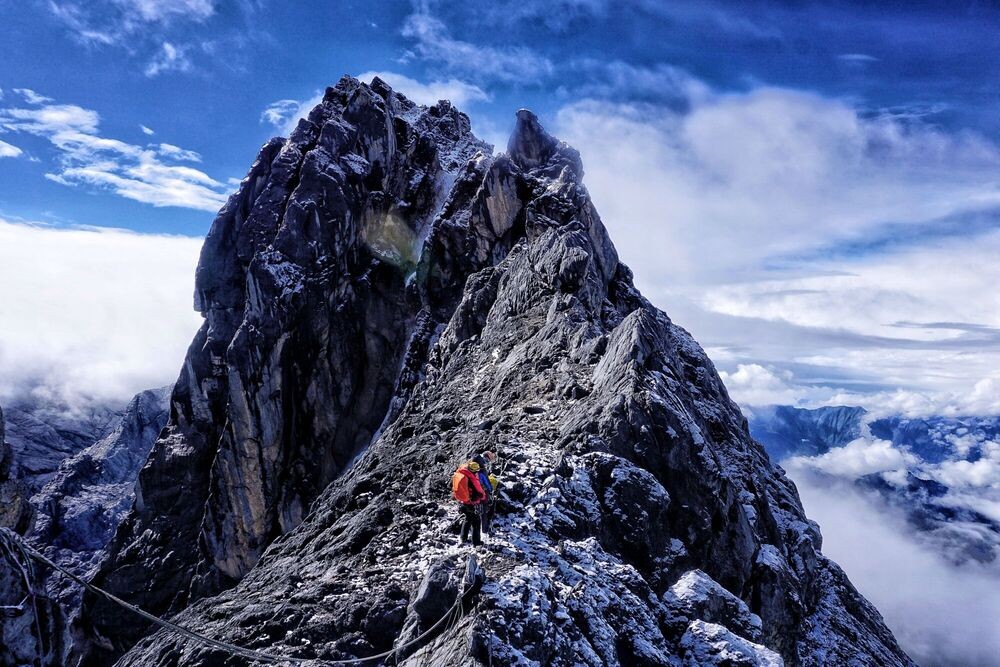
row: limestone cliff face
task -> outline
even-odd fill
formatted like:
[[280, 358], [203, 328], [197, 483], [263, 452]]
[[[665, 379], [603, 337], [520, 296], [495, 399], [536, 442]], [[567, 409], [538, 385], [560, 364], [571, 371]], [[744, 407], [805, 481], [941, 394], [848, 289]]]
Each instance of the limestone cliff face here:
[[[419, 108], [377, 80], [369, 86], [345, 77], [291, 136], [267, 143], [242, 185], [213, 224], [198, 271], [196, 303], [206, 317], [173, 393], [170, 421], [140, 476], [136, 502], [95, 582], [155, 613], [181, 612], [177, 620], [201, 632], [248, 646], [306, 658], [364, 657], [419, 636], [447, 610], [461, 586], [463, 566], [480, 592], [442, 633], [398, 655], [400, 664], [680, 665], [685, 664], [910, 664], [877, 613], [822, 553], [819, 528], [805, 517], [794, 488], [753, 439], [708, 358], [691, 337], [637, 293], [587, 193], [579, 154], [547, 134], [530, 112], [521, 111], [506, 154], [496, 155], [470, 133], [468, 119], [445, 102]], [[474, 449], [497, 447], [506, 466], [496, 531], [474, 567], [455, 545], [455, 523], [447, 483], [453, 469]], [[101, 665], [125, 651], [147, 630], [99, 600], [87, 600], [88, 662]], [[123, 665], [215, 665], [227, 658], [158, 632], [130, 649]]]

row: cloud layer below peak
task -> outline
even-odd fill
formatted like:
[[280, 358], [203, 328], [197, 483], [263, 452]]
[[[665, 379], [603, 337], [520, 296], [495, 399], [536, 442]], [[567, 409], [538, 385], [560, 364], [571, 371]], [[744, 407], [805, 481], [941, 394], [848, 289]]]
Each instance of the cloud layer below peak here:
[[141, 234], [114, 229], [74, 228], [70, 229], [0, 221], [0, 322], [0, 404], [12, 400], [36, 400], [75, 406], [91, 401], [123, 402], [138, 391], [170, 382], [176, 377], [187, 346], [202, 319], [192, 308], [193, 280], [201, 239]]

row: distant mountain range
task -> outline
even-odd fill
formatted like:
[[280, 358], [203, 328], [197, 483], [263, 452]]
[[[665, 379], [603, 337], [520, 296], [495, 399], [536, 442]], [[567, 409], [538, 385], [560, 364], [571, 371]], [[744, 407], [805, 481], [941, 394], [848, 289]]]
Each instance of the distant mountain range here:
[[955, 563], [972, 560], [1000, 568], [1000, 518], [996, 509], [1000, 504], [1000, 417], [940, 417], [910, 418], [899, 416], [873, 418], [861, 407], [842, 406], [805, 409], [788, 406], [770, 406], [746, 410], [752, 435], [765, 446], [772, 458], [789, 469], [792, 475], [808, 473], [826, 484], [850, 484], [870, 497], [902, 512], [917, 535]]

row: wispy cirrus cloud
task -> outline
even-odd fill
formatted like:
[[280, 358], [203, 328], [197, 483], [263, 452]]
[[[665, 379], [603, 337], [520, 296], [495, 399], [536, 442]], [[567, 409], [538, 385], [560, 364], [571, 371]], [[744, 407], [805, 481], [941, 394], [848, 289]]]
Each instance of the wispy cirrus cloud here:
[[356, 76], [362, 81], [369, 82], [377, 76], [388, 84], [395, 90], [400, 92], [418, 104], [427, 105], [432, 105], [441, 100], [450, 100], [454, 105], [463, 107], [476, 102], [487, 101], [491, 98], [481, 87], [455, 78], [441, 79], [433, 79], [425, 83], [399, 73], [388, 71], [367, 71]]
[[52, 98], [42, 95], [31, 89], [27, 88], [14, 88], [13, 92], [17, 93], [23, 97], [28, 104], [45, 104], [54, 101]]
[[102, 136], [99, 131], [100, 118], [96, 111], [70, 104], [37, 103], [33, 106], [0, 108], [0, 132], [31, 134], [48, 140], [56, 152], [57, 169], [46, 174], [47, 179], [68, 186], [86, 186], [109, 191], [129, 199], [158, 206], [175, 206], [215, 212], [225, 201], [229, 186], [216, 180], [199, 170], [181, 163], [200, 161], [198, 153], [168, 144], [141, 146]]
[[116, 44], [138, 33], [164, 27], [176, 22], [201, 23], [215, 14], [215, 2], [210, 0], [99, 0], [83, 3], [70, 0], [49, 0], [48, 5], [51, 14], [66, 26], [72, 35], [85, 43], [104, 45]]
[[181, 45], [176, 45], [170, 42], [163, 42], [160, 48], [149, 62], [144, 71], [145, 75], [151, 78], [165, 72], [186, 72], [191, 70], [192, 63], [188, 54], [190, 47]]
[[[216, 0], [96, 0], [85, 2], [78, 0], [47, 0], [48, 14], [62, 25], [74, 40], [94, 49], [115, 49], [151, 78], [168, 73], [186, 73], [217, 66], [232, 68], [241, 66], [245, 49], [256, 40], [266, 39], [266, 34], [254, 19], [261, 6], [251, 1], [226, 3], [225, 11], [216, 11], [221, 4]], [[218, 52], [224, 46], [227, 57], [221, 58]]]
[[417, 10], [405, 20], [402, 30], [402, 35], [412, 41], [412, 53], [418, 57], [442, 65], [449, 71], [469, 78], [474, 81], [489, 80], [509, 82], [535, 82], [549, 77], [555, 70], [553, 62], [533, 49], [523, 46], [487, 46], [455, 38], [446, 24], [431, 13], [428, 3], [422, 3], [417, 6]]

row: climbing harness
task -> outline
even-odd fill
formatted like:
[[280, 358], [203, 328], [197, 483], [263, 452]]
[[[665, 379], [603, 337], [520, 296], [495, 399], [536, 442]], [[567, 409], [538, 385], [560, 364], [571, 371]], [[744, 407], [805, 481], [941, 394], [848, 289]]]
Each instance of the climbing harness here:
[[[86, 581], [52, 561], [34, 549], [18, 534], [7, 528], [0, 528], [0, 544], [10, 555], [21, 570], [33, 603], [35, 598], [31, 582], [31, 559], [61, 573], [93, 593], [100, 595], [127, 610], [138, 615], [154, 624], [187, 638], [240, 657], [270, 663], [286, 663], [314, 665], [320, 667], [327, 666], [358, 665], [390, 657], [422, 641], [447, 622], [452, 629], [464, 613], [463, 601], [475, 586], [474, 582], [459, 594], [455, 602], [439, 620], [417, 637], [399, 646], [375, 655], [359, 658], [337, 660], [283, 656], [248, 649], [205, 636], [149, 613]], [[40, 647], [42, 637], [36, 608], [35, 619]], [[21, 559], [14, 558], [14, 554], [21, 554]]]

